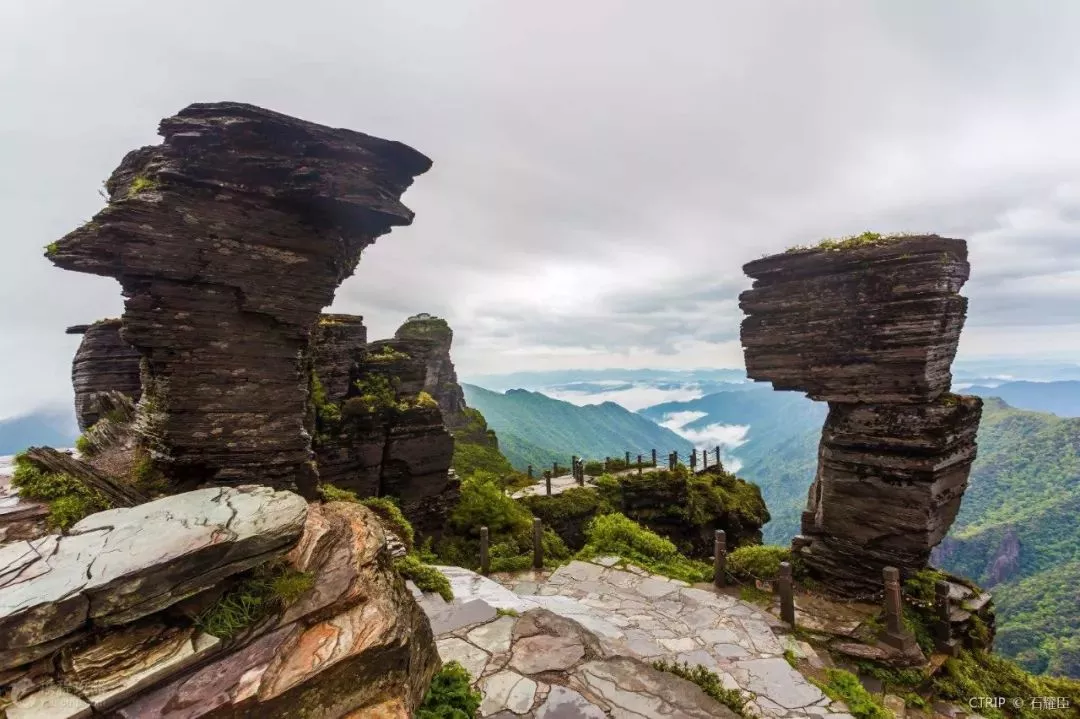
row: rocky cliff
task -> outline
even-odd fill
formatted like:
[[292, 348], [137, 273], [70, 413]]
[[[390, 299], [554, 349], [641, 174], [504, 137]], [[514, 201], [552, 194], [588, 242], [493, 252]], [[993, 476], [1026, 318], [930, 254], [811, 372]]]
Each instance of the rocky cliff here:
[[965, 315], [966, 300], [957, 293], [970, 274], [965, 241], [930, 235], [889, 238], [871, 234], [763, 258], [743, 267], [755, 284], [739, 297], [746, 315], [741, 333], [749, 376], [780, 389], [805, 391], [811, 398], [830, 402], [820, 447], [818, 468], [795, 546], [810, 570], [836, 592], [851, 594], [880, 591], [884, 566], [895, 566], [908, 576], [927, 565], [932, 548], [942, 540], [956, 516], [976, 452], [975, 437], [981, 412], [981, 399], [949, 394], [950, 368]]
[[413, 214], [398, 200], [415, 176], [428, 170], [432, 161], [407, 146], [347, 130], [330, 128], [240, 103], [194, 104], [160, 123], [164, 143], [130, 152], [106, 183], [110, 202], [93, 219], [49, 247], [46, 255], [59, 267], [118, 278], [125, 296], [122, 336], [142, 357], [140, 424], [144, 442], [175, 487], [255, 482], [314, 493], [316, 479], [311, 460], [310, 438], [304, 424], [309, 396], [307, 354], [313, 329], [340, 282], [354, 272], [362, 250], [394, 226], [410, 224]]
[[70, 327], [65, 331], [69, 334], [81, 334], [83, 338], [73, 360], [72, 375], [75, 398], [75, 411], [80, 430], [84, 431], [93, 425], [101, 416], [96, 400], [100, 394], [111, 391], [118, 391], [137, 401], [141, 394], [140, 367], [140, 354], [121, 338], [121, 322], [118, 318], [98, 321], [90, 325], [81, 325]]
[[361, 319], [343, 315], [327, 315], [319, 322], [313, 347], [313, 382], [316, 386], [315, 453], [321, 481], [366, 496], [391, 496], [400, 500], [403, 511], [422, 535], [437, 534], [442, 529], [449, 507], [456, 502], [460, 483], [449, 469], [455, 446], [438, 403], [425, 389], [433, 384], [432, 373], [449, 363], [449, 356], [441, 357], [437, 344], [428, 338], [407, 338], [367, 342]]
[[423, 389], [435, 399], [439, 406], [446, 424], [453, 432], [467, 422], [464, 413], [466, 406], [463, 390], [458, 381], [455, 368], [449, 356], [454, 333], [445, 320], [425, 313], [411, 316], [395, 333], [394, 338], [411, 342], [414, 354], [423, 357], [425, 364], [425, 377]]
[[[401, 579], [389, 567], [386, 536], [378, 518], [355, 503], [307, 504], [300, 496], [263, 487], [208, 488], [163, 498], [133, 508], [109, 510], [86, 518], [67, 534], [0, 546], [0, 687], [0, 705], [10, 716], [77, 717], [85, 716], [195, 718], [298, 716], [328, 719], [349, 716], [409, 717], [421, 700], [438, 662], [430, 625]], [[155, 541], [144, 541], [151, 526]]]

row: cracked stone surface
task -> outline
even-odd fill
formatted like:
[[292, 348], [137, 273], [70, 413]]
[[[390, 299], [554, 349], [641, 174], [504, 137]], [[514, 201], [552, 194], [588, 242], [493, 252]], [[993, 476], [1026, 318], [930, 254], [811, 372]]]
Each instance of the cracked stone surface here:
[[0, 670], [50, 653], [56, 641], [80, 630], [91, 619], [98, 627], [126, 623], [161, 610], [289, 548], [302, 536], [308, 504], [296, 494], [264, 487], [206, 488], [166, 497], [134, 507], [110, 510], [89, 516], [72, 527], [68, 536], [49, 535], [36, 540], [15, 542], [0, 546]]
[[[820, 717], [823, 706], [838, 719], [850, 719], [782, 657], [788, 638], [778, 638], [765, 611], [734, 598], [655, 575], [632, 566], [617, 567], [605, 557], [593, 562], [574, 561], [549, 574], [532, 572], [502, 579], [503, 584], [460, 568], [440, 567], [451, 582], [456, 599], [448, 605], [435, 595], [419, 595], [422, 607], [446, 628], [438, 642], [443, 660], [457, 659], [468, 667], [479, 684], [501, 672], [538, 680], [533, 704], [523, 711], [501, 699], [486, 699], [483, 717], [510, 711], [506, 716], [586, 718], [607, 715], [619, 717], [669, 717], [728, 716], [696, 713], [689, 682], [663, 683], [673, 675], [654, 676], [650, 663], [658, 659], [702, 665], [719, 675], [727, 688], [740, 689], [758, 715], [779, 718]], [[577, 630], [531, 631], [521, 623], [540, 609], [576, 623]], [[520, 620], [509, 617], [476, 620], [478, 604], [523, 613]], [[497, 687], [503, 696], [511, 679], [503, 677]], [[518, 594], [519, 584], [528, 584], [533, 594]], [[634, 665], [619, 665], [616, 657]], [[504, 640], [510, 626], [509, 647]]]

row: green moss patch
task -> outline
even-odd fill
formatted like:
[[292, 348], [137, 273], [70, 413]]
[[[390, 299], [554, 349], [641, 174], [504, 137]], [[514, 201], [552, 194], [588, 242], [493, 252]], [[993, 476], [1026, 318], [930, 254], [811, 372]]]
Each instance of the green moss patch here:
[[1023, 698], [1027, 700], [1019, 708], [1008, 703], [1000, 709], [989, 707], [979, 709], [979, 713], [991, 719], [1036, 719], [1057, 716], [1054, 712], [1032, 707], [1030, 700], [1036, 697], [1054, 697], [1068, 700], [1070, 709], [1080, 706], [1080, 681], [1073, 679], [1055, 678], [1032, 675], [1010, 660], [984, 652], [963, 650], [958, 657], [950, 658], [933, 678], [932, 685], [936, 695], [963, 704], [971, 697], [992, 697]]
[[417, 719], [474, 719], [482, 702], [482, 693], [471, 688], [471, 678], [467, 670], [458, 661], [450, 661], [443, 665], [435, 675], [422, 703], [418, 710]]
[[420, 590], [427, 592], [436, 592], [447, 602], [452, 601], [454, 597], [449, 581], [437, 568], [423, 563], [417, 556], [411, 554], [395, 560], [394, 565], [396, 570], [404, 577], [412, 580]]
[[773, 581], [778, 577], [781, 563], [788, 562], [793, 564], [793, 576], [795, 572], [795, 565], [790, 548], [772, 545], [752, 545], [739, 548], [728, 554], [726, 562], [727, 572], [736, 579], [744, 581], [758, 580], [767, 581]]
[[392, 532], [399, 538], [409, 552], [413, 551], [415, 535], [413, 527], [403, 514], [399, 506], [391, 499], [387, 497], [372, 497], [363, 499], [359, 502], [367, 507], [380, 517], [389, 527]]
[[814, 249], [821, 249], [827, 251], [840, 251], [879, 246], [914, 236], [912, 233], [901, 233], [885, 234], [867, 231], [860, 234], [839, 238], [825, 238], [813, 246], [799, 245], [788, 248], [786, 252], [796, 252]]
[[693, 683], [700, 687], [704, 693], [729, 708], [737, 714], [744, 717], [748, 716], [745, 711], [746, 701], [738, 689], [728, 689], [724, 687], [721, 677], [717, 674], [700, 665], [692, 667], [686, 663], [667, 662], [659, 660], [651, 663], [655, 669], [676, 675]]
[[382, 345], [377, 352], [370, 352], [365, 356], [365, 361], [377, 363], [389, 363], [411, 359], [411, 356], [407, 353], [396, 350], [389, 345]]
[[26, 499], [43, 502], [49, 506], [48, 524], [52, 529], [66, 530], [88, 515], [111, 508], [111, 503], [100, 493], [87, 487], [77, 479], [65, 474], [46, 472], [35, 465], [24, 455], [16, 455], [14, 463], [14, 472], [12, 478], [12, 485], [17, 488], [20, 496]]
[[843, 701], [848, 707], [848, 711], [857, 719], [894, 719], [893, 714], [875, 701], [874, 697], [866, 690], [855, 675], [847, 671], [828, 667], [825, 671], [826, 680], [822, 681], [811, 677], [810, 680], [822, 690], [827, 696], [835, 701]]
[[579, 558], [586, 559], [606, 555], [614, 555], [657, 574], [690, 582], [708, 581], [712, 574], [712, 567], [705, 563], [689, 559], [678, 552], [676, 546], [669, 540], [643, 527], [619, 512], [598, 516], [592, 520], [586, 531], [587, 545], [578, 553]]
[[129, 198], [133, 197], [143, 192], [150, 191], [157, 189], [160, 184], [158, 180], [141, 175], [135, 177], [128, 189], [127, 196]]

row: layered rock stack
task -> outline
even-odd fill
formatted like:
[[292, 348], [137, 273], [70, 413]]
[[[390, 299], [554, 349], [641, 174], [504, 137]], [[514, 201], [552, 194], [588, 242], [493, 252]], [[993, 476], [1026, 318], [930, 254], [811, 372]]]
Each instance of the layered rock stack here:
[[981, 400], [949, 393], [953, 360], [966, 311], [966, 299], [957, 294], [970, 274], [965, 241], [931, 236], [864, 238], [771, 256], [746, 264], [743, 270], [756, 281], [739, 299], [746, 315], [741, 331], [748, 375], [755, 380], [772, 382], [777, 390], [799, 390], [830, 406], [819, 450], [819, 466], [795, 545], [809, 570], [836, 592], [852, 595], [880, 590], [884, 566], [897, 566], [906, 576], [926, 566], [932, 549], [942, 540], [957, 514], [976, 452], [975, 436], [981, 413]]
[[80, 430], [85, 431], [100, 419], [100, 413], [96, 398], [103, 393], [116, 390], [137, 401], [141, 393], [140, 368], [140, 354], [121, 338], [121, 321], [117, 319], [106, 319], [87, 325], [79, 325], [67, 328], [67, 334], [81, 334], [83, 338], [73, 360], [72, 377], [74, 387], [76, 416]]
[[450, 470], [454, 444], [438, 402], [425, 390], [433, 384], [432, 374], [449, 364], [449, 347], [427, 336], [367, 342], [361, 319], [346, 315], [327, 315], [319, 323], [313, 348], [313, 371], [324, 397], [316, 406], [315, 453], [321, 481], [366, 496], [391, 496], [400, 500], [403, 511], [422, 535], [438, 534], [445, 522], [446, 513], [457, 500], [460, 483]]
[[305, 420], [309, 396], [307, 348], [321, 310], [331, 303], [337, 286], [355, 270], [361, 251], [394, 226], [410, 224], [413, 214], [398, 200], [415, 176], [428, 170], [432, 161], [409, 147], [356, 132], [330, 128], [240, 103], [193, 104], [159, 124], [164, 143], [130, 152], [106, 183], [110, 202], [93, 219], [49, 247], [46, 255], [59, 267], [118, 278], [124, 292], [123, 337], [142, 357], [140, 427], [146, 447], [176, 487], [253, 482], [313, 493], [316, 481]]
[[409, 318], [395, 333], [394, 339], [410, 341], [416, 355], [422, 355], [425, 362], [425, 378], [423, 390], [427, 392], [437, 401], [446, 424], [452, 431], [464, 425], [467, 421], [464, 415], [466, 405], [463, 391], [458, 381], [455, 368], [450, 357], [450, 350], [453, 338], [453, 331], [445, 320], [426, 313], [420, 313]]
[[208, 488], [165, 497], [131, 508], [107, 510], [84, 518], [68, 534], [0, 545], [0, 715], [73, 719], [93, 715], [119, 718], [210, 719], [289, 716], [334, 719], [347, 716], [413, 717], [439, 662], [429, 621], [389, 562], [385, 530], [375, 515], [357, 503], [308, 504], [297, 494], [252, 486]]

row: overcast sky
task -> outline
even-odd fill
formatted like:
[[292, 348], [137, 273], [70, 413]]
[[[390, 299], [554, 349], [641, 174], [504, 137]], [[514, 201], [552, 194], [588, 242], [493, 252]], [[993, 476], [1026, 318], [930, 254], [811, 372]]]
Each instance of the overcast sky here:
[[423, 310], [447, 317], [455, 331], [454, 357], [462, 374], [563, 367], [740, 367], [738, 292], [747, 286], [741, 264], [793, 244], [864, 231], [932, 231], [969, 240], [973, 267], [970, 314], [961, 353], [1080, 357], [1080, 3], [1073, 0], [866, 1], [558, 0], [526, 3], [507, 0], [196, 0], [167, 4], [135, 0], [4, 0], [0, 11], [0, 417], [70, 397], [70, 362], [79, 338], [63, 335], [65, 326], [120, 314], [123, 305], [115, 280], [60, 271], [41, 256], [42, 248], [100, 210], [99, 187], [128, 150], [156, 142], [157, 121], [196, 101], [236, 100], [404, 142], [432, 157], [435, 166], [404, 195], [417, 220], [378, 240], [339, 291], [333, 310], [365, 315], [373, 338], [387, 336], [407, 315]]

